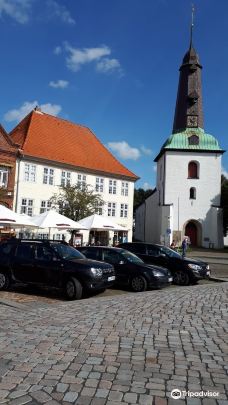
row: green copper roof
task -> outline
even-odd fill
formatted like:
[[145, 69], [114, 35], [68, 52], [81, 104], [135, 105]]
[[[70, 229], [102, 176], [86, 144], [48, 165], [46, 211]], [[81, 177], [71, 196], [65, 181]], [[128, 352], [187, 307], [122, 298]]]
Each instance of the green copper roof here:
[[209, 134], [205, 133], [203, 129], [199, 128], [187, 128], [179, 132], [173, 133], [163, 145], [158, 155], [154, 160], [155, 162], [158, 161], [161, 156], [165, 151], [170, 150], [197, 151], [204, 152], [202, 151], [209, 152], [221, 152], [222, 155], [225, 151], [221, 149], [215, 137]]
[[[205, 133], [203, 129], [199, 128], [189, 128], [177, 133], [173, 133], [164, 144], [161, 149], [175, 149], [196, 150], [200, 150], [217, 151], [222, 150], [219, 145], [215, 137], [209, 134]], [[197, 139], [198, 136], [198, 141]]]

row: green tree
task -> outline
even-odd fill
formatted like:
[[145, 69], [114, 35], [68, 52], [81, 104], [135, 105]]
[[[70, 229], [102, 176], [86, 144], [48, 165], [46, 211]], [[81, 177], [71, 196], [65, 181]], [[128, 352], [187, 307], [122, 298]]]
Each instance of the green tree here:
[[55, 194], [50, 200], [53, 205], [58, 207], [60, 213], [75, 221], [77, 221], [95, 213], [97, 206], [103, 206], [104, 202], [100, 195], [94, 192], [94, 191], [90, 186], [86, 185], [83, 188], [76, 184], [77, 185], [71, 185], [61, 186], [59, 194]]
[[228, 232], [228, 179], [223, 175], [222, 174], [221, 183], [221, 206], [223, 209], [223, 230], [224, 236], [226, 236]]
[[134, 190], [134, 210], [141, 204], [152, 194], [153, 190], [151, 189], [145, 190], [141, 188]]

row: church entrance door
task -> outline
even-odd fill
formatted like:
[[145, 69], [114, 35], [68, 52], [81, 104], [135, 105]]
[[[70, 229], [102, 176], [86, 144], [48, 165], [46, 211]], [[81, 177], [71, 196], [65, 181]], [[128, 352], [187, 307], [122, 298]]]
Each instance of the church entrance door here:
[[191, 245], [193, 246], [197, 246], [197, 228], [195, 224], [195, 223], [190, 221], [186, 226], [185, 229], [185, 236], [188, 236], [190, 240]]

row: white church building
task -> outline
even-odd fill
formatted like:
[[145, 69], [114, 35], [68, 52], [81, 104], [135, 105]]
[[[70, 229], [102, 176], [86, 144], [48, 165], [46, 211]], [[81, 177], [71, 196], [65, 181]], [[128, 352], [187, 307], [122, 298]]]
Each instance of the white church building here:
[[155, 160], [157, 164], [157, 174], [156, 187], [151, 196], [147, 198], [145, 202], [138, 207], [135, 218], [135, 240], [155, 243], [164, 243], [169, 246], [173, 239], [180, 244], [182, 239], [187, 236], [192, 246], [223, 248], [222, 210], [220, 206], [221, 180], [221, 158], [224, 151], [220, 147], [216, 138], [204, 131], [203, 114], [202, 110], [201, 67], [198, 55], [192, 45], [192, 34], [191, 36], [190, 47], [184, 57], [180, 70], [179, 83], [172, 134], [163, 145]]

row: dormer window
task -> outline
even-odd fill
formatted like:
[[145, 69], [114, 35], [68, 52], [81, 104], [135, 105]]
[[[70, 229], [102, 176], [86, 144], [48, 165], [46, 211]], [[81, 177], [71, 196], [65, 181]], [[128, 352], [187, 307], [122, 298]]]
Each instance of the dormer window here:
[[0, 187], [3, 188], [7, 188], [8, 182], [8, 177], [9, 169], [7, 167], [1, 166], [0, 167]]
[[199, 145], [199, 137], [196, 135], [195, 134], [191, 135], [188, 139], [188, 144], [191, 145]]

